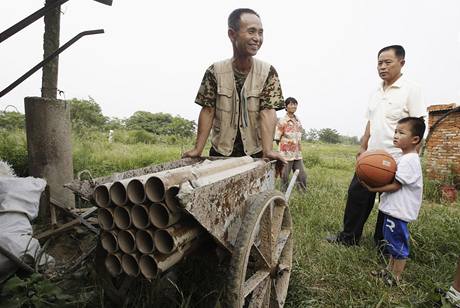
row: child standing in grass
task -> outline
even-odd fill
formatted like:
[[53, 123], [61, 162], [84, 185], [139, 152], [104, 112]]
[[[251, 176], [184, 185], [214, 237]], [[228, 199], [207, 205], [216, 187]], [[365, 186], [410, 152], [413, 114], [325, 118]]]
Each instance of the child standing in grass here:
[[409, 222], [416, 220], [422, 203], [423, 186], [422, 171], [420, 161], [417, 151], [417, 146], [422, 140], [425, 130], [425, 124], [423, 118], [407, 117], [398, 121], [393, 140], [394, 145], [402, 150], [403, 155], [397, 160], [397, 170], [394, 182], [390, 184], [375, 188], [371, 188], [367, 184], [362, 183], [370, 192], [382, 192], [379, 209], [384, 215], [383, 232], [387, 250], [391, 256], [386, 270], [379, 272], [372, 272], [384, 278], [385, 282], [391, 285], [399, 282], [409, 254], [409, 231], [407, 226]]

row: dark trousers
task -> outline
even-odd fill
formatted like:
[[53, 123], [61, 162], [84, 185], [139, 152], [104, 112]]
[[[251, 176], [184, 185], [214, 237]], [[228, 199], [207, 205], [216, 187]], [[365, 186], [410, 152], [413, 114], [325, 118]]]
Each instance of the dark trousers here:
[[[358, 244], [362, 234], [364, 225], [368, 218], [373, 208], [375, 200], [376, 193], [370, 192], [364, 187], [360, 183], [355, 173], [348, 190], [347, 202], [344, 215], [344, 227], [339, 236], [340, 240], [349, 244]], [[374, 233], [374, 243], [379, 244], [383, 239], [383, 214], [379, 211]]]
[[289, 184], [289, 175], [291, 171], [296, 172], [294, 171], [299, 170], [299, 172], [298, 176], [296, 180], [296, 184], [303, 190], [301, 191], [306, 191], [307, 181], [307, 177], [304, 168], [303, 161], [301, 158], [300, 160], [296, 160], [288, 161], [287, 165], [284, 166], [282, 174], [282, 190], [285, 192]]

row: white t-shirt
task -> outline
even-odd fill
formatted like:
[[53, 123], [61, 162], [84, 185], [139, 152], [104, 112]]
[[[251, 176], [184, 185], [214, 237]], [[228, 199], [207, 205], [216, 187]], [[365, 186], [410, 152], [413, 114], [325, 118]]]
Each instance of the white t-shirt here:
[[422, 202], [423, 192], [423, 185], [422, 170], [419, 157], [417, 153], [408, 153], [397, 159], [397, 171], [395, 177], [398, 182], [402, 185], [400, 189], [391, 193], [386, 192], [381, 195], [379, 210], [386, 214], [405, 221], [409, 222], [417, 219]]
[[371, 97], [366, 114], [366, 118], [370, 123], [370, 138], [368, 144], [368, 150], [379, 149], [384, 149], [395, 157], [401, 156], [401, 150], [393, 145], [393, 139], [394, 133], [398, 120], [408, 116], [419, 117], [426, 115], [426, 108], [422, 97], [421, 88], [416, 84], [407, 80], [403, 75], [384, 91], [382, 82], [380, 86]]

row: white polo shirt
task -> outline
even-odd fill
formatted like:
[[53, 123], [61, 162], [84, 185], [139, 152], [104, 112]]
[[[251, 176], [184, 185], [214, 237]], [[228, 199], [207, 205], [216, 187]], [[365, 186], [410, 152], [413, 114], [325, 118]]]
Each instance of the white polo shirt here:
[[402, 75], [396, 82], [385, 90], [383, 88], [383, 81], [371, 97], [366, 114], [366, 118], [370, 123], [370, 138], [368, 144], [368, 150], [377, 149], [383, 149], [398, 158], [401, 154], [401, 150], [393, 145], [393, 139], [394, 133], [398, 120], [405, 117], [420, 117], [426, 115], [426, 108], [422, 96], [420, 86], [415, 83], [408, 80]]

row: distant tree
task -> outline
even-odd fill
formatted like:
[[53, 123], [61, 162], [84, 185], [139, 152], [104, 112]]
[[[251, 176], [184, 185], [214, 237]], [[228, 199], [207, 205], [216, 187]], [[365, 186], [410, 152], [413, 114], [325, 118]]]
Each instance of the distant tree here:
[[103, 115], [100, 107], [96, 101], [92, 98], [90, 96], [88, 100], [82, 100], [74, 98], [69, 101], [71, 109], [70, 110], [71, 120], [73, 128], [86, 128], [91, 127], [102, 128], [105, 124], [107, 122], [107, 118]]
[[314, 141], [318, 141], [319, 139], [319, 131], [316, 129], [309, 129], [305, 134], [305, 140], [312, 142]]
[[10, 130], [19, 129], [24, 129], [25, 127], [25, 115], [19, 112], [0, 112], [0, 129]]
[[126, 127], [129, 129], [142, 129], [157, 135], [175, 135], [187, 137], [187, 136], [191, 136], [194, 134], [196, 125], [194, 121], [187, 120], [178, 116], [174, 118], [171, 114], [165, 113], [152, 113], [144, 111], [136, 111], [131, 117], [126, 120]]
[[324, 129], [319, 130], [318, 135], [319, 136], [319, 140], [326, 143], [330, 143], [335, 144], [340, 143], [340, 134], [334, 129], [326, 128], [322, 128]]
[[108, 130], [112, 130], [121, 129], [125, 128], [126, 122], [125, 124], [126, 120], [125, 119], [121, 119], [116, 117], [110, 117], [108, 118], [107, 119], [107, 123], [106, 121], [105, 128]]
[[341, 135], [340, 138], [340, 143], [353, 145], [360, 144], [359, 140], [357, 136], [345, 136]]

